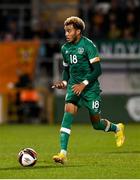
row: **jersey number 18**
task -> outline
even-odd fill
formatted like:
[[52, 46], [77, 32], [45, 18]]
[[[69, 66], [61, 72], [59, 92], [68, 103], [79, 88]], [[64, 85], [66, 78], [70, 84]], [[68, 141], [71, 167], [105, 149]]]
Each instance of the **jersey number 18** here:
[[70, 55], [70, 63], [72, 64], [76, 64], [78, 60], [77, 61], [77, 56], [75, 55]]

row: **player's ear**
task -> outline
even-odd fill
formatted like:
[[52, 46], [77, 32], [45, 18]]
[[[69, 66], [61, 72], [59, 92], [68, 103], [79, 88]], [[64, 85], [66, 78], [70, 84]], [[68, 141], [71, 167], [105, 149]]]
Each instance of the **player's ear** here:
[[77, 34], [81, 34], [81, 30], [79, 28], [77, 31]]

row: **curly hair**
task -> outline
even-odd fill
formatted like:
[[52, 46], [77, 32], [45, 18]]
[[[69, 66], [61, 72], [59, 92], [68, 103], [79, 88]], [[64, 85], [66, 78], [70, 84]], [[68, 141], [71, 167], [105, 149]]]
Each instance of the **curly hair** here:
[[80, 29], [81, 31], [82, 32], [83, 32], [85, 28], [85, 24], [83, 20], [80, 18], [76, 16], [70, 16], [72, 17], [68, 17], [64, 22], [64, 26], [67, 26], [72, 24], [75, 29]]

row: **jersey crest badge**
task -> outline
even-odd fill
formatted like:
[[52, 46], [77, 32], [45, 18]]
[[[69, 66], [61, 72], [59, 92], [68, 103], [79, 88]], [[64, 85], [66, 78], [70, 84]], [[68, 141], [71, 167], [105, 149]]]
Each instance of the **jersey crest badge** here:
[[79, 54], [83, 54], [84, 50], [84, 48], [80, 47], [79, 49], [78, 47], [78, 52]]

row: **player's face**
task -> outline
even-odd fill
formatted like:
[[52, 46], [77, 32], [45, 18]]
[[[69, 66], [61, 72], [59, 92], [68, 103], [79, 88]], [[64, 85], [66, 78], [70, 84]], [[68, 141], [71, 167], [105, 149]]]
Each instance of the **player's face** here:
[[80, 34], [80, 30], [75, 29], [73, 26], [74, 25], [66, 25], [68, 26], [64, 26], [65, 33], [66, 39], [68, 42], [72, 42], [73, 43], [77, 42], [77, 41], [79, 38]]

